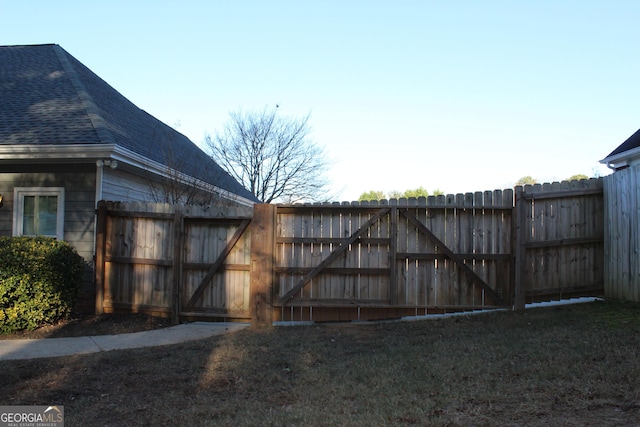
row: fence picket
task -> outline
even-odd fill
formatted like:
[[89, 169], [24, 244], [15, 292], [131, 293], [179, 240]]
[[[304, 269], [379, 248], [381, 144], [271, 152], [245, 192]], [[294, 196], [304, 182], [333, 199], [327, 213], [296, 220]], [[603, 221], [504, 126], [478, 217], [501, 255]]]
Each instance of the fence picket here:
[[[473, 223], [472, 227], [473, 231], [473, 254], [484, 254], [486, 245], [485, 239], [486, 239], [484, 203], [482, 192], [475, 192], [473, 195], [473, 204], [474, 208], [473, 213]], [[480, 259], [473, 262], [473, 269], [481, 278], [486, 278], [485, 265], [485, 261]], [[485, 295], [482, 289], [478, 288], [476, 289], [476, 285], [474, 283], [474, 295], [473, 304], [483, 305], [485, 299]]]
[[[463, 208], [457, 210], [458, 221], [459, 239], [460, 245], [458, 249], [460, 253], [471, 255], [475, 254], [474, 241], [474, 215], [475, 211], [474, 206], [474, 193], [467, 193], [458, 196], [458, 202]], [[481, 292], [473, 282], [472, 278], [465, 275], [464, 279], [465, 283], [464, 287], [465, 291], [464, 302], [472, 306], [479, 306], [481, 301], [478, 295]], [[464, 262], [473, 270], [477, 272], [477, 260], [473, 259], [469, 259]]]

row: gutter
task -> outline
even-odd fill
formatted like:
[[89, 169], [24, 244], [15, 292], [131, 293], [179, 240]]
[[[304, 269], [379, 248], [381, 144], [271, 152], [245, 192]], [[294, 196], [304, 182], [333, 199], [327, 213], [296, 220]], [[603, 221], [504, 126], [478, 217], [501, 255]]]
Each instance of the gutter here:
[[75, 144], [57, 145], [35, 144], [22, 144], [18, 145], [0, 145], [0, 163], [82, 163], [112, 160], [118, 161], [118, 167], [122, 166], [172, 179], [177, 179], [183, 183], [196, 186], [202, 190], [216, 192], [228, 199], [246, 206], [253, 206], [255, 202], [210, 183], [201, 180], [184, 173], [178, 172], [170, 174], [167, 166], [149, 159], [132, 151], [115, 144]]
[[631, 159], [635, 158], [640, 157], [640, 147], [637, 147], [630, 150], [624, 151], [624, 152], [609, 156], [604, 159], [599, 161], [599, 163], [604, 164], [610, 169], [615, 171], [630, 165]]

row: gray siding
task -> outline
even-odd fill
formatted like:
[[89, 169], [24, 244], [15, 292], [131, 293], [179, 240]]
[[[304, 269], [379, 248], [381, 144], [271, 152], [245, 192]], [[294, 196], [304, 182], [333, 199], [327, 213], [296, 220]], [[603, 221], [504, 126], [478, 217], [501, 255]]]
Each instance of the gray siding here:
[[65, 205], [64, 240], [73, 245], [81, 256], [89, 263], [93, 263], [94, 247], [95, 183], [95, 165], [54, 165], [0, 166], [0, 192], [4, 197], [4, 205], [0, 210], [0, 236], [11, 236], [13, 216], [14, 200], [14, 187], [65, 187]]
[[179, 185], [170, 179], [164, 179], [156, 175], [144, 176], [138, 173], [133, 173], [128, 169], [119, 167], [115, 169], [104, 167], [103, 171], [101, 200], [110, 201], [122, 201], [185, 204], [227, 206], [244, 206], [219, 194], [198, 189], [192, 184]]
[[149, 180], [128, 172], [118, 169], [115, 170], [105, 167], [103, 177], [102, 200], [117, 201], [133, 201], [150, 202], [154, 201]]

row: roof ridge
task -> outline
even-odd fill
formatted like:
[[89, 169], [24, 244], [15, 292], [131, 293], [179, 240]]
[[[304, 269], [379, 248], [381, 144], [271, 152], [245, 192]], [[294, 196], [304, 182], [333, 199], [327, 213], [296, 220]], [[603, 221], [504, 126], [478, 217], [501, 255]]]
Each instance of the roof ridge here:
[[69, 53], [64, 50], [61, 46], [53, 43], [52, 47], [68, 77], [85, 110], [100, 141], [105, 144], [115, 144], [115, 140], [110, 132], [107, 128], [106, 123], [100, 113], [98, 108], [79, 78], [68, 57]]

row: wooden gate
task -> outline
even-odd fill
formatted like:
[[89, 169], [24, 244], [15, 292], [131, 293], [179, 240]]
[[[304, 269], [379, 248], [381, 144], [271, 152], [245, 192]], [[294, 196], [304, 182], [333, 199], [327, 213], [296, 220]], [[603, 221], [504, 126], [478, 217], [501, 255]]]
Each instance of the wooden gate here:
[[250, 285], [250, 234], [247, 230], [252, 218], [243, 216], [223, 217], [214, 218], [207, 216], [184, 216], [182, 226], [184, 231], [182, 245], [182, 267], [179, 271], [183, 276], [177, 279], [181, 286], [179, 318], [192, 318], [209, 317], [243, 319], [250, 319], [249, 309]]
[[98, 209], [96, 265], [96, 309], [97, 313], [119, 311], [140, 312], [172, 318], [176, 321], [201, 318], [238, 319], [247, 320], [251, 318], [249, 311], [250, 284], [250, 235], [248, 231], [252, 212], [251, 208], [222, 207], [205, 210], [194, 207], [178, 207], [162, 204], [100, 202]]
[[275, 318], [281, 320], [343, 320], [381, 318], [502, 307], [510, 305], [513, 274], [511, 250], [513, 194], [510, 190], [491, 192], [433, 197], [390, 205], [331, 205], [277, 206], [276, 211], [275, 263], [276, 283]]

